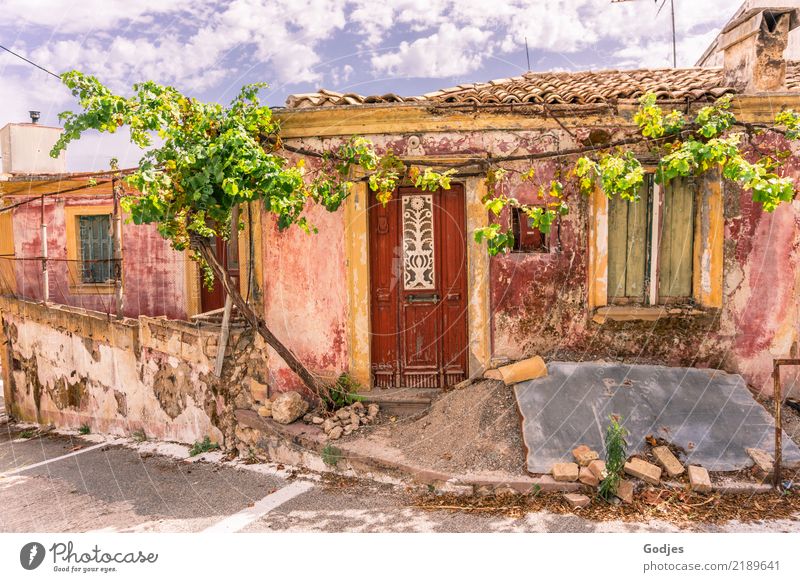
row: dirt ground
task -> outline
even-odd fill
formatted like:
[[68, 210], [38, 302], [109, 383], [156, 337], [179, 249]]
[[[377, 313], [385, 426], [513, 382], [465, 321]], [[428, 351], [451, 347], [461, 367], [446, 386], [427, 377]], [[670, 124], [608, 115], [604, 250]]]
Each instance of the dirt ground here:
[[391, 430], [391, 445], [401, 450], [407, 458], [416, 460], [421, 465], [444, 471], [472, 472], [502, 471], [510, 474], [525, 475], [525, 451], [521, 431], [521, 422], [512, 388], [493, 380], [482, 380], [464, 389], [447, 392], [434, 402], [428, 414], [416, 420], [397, 423]]

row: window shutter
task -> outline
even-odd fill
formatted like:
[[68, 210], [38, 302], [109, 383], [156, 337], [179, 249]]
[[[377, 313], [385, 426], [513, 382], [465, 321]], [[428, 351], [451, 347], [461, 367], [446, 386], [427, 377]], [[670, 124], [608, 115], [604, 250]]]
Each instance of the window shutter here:
[[628, 299], [636, 301], [643, 301], [645, 296], [648, 240], [648, 222], [650, 189], [649, 180], [645, 180], [640, 193], [640, 199], [636, 202], [630, 202], [615, 196], [609, 200], [608, 231], [608, 295], [610, 299]]
[[82, 266], [81, 271], [81, 278], [83, 283], [102, 283], [111, 279], [111, 265], [110, 260], [112, 256], [111, 250], [110, 215], [88, 215], [79, 217], [79, 230]]
[[692, 289], [694, 218], [694, 189], [688, 180], [674, 179], [664, 189], [662, 230], [659, 248], [659, 281], [658, 290], [660, 299], [667, 302], [671, 299], [692, 297]]

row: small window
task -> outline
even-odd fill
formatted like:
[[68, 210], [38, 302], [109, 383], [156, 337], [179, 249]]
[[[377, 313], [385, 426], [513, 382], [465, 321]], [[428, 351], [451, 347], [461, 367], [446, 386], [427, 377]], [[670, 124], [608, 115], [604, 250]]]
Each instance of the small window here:
[[105, 214], [101, 215], [86, 215], [77, 217], [79, 229], [79, 242], [81, 266], [81, 282], [89, 284], [106, 283], [112, 279], [112, 243], [110, 227], [111, 223], [111, 215]]
[[514, 237], [513, 252], [528, 253], [545, 253], [549, 252], [549, 248], [547, 236], [537, 228], [532, 225], [533, 220], [526, 215], [523, 210], [516, 208], [511, 208], [512, 230]]

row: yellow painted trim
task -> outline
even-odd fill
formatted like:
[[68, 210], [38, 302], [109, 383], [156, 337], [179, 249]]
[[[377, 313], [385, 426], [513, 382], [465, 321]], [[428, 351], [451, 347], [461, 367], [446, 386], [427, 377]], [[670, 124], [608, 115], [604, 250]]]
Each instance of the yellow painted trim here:
[[469, 297], [468, 312], [469, 360], [469, 377], [475, 377], [491, 366], [491, 326], [490, 287], [490, 258], [484, 244], [477, 243], [474, 238], [474, 231], [489, 224], [488, 212], [482, 202], [487, 192], [485, 181], [482, 177], [472, 177], [465, 180], [467, 229], [468, 293]]
[[346, 200], [344, 206], [344, 229], [348, 301], [349, 371], [352, 377], [364, 387], [371, 387], [371, 347], [370, 290], [368, 222], [368, 194], [366, 182], [357, 182], [352, 187], [351, 194]]
[[608, 198], [600, 188], [595, 188], [589, 198], [589, 258], [587, 303], [590, 310], [608, 305]]
[[7, 293], [15, 295], [17, 291], [16, 272], [14, 258], [15, 252], [13, 228], [13, 211], [0, 213], [0, 293]]
[[[70, 205], [64, 207], [66, 239], [67, 265], [69, 276], [68, 287], [70, 294], [76, 295], [87, 294], [112, 294], [116, 291], [113, 283], [94, 284], [80, 282], [80, 255], [77, 250], [79, 246], [79, 230], [77, 226], [79, 216], [111, 215], [114, 211], [111, 204], [85, 206], [79, 205]], [[124, 266], [122, 275], [124, 287]]]
[[[550, 110], [559, 116], [560, 124], [536, 105], [453, 107], [442, 106], [434, 107], [429, 104], [368, 105], [299, 109], [287, 109], [276, 112], [276, 117], [281, 123], [282, 138], [343, 136], [375, 134], [402, 134], [412, 132], [425, 132], [559, 129], [561, 124], [567, 127], [582, 128], [595, 126], [606, 127], [636, 127], [632, 120], [639, 105], [633, 101], [618, 103], [616, 114], [612, 109], [599, 106], [551, 106]], [[734, 96], [733, 110], [739, 120], [746, 122], [771, 122], [778, 111], [789, 108], [800, 109], [800, 95], [793, 93], [783, 94], [772, 93], [758, 96]], [[666, 102], [661, 105], [665, 110], [683, 109], [685, 104], [678, 102]], [[692, 104], [692, 112], [705, 104]]]
[[702, 306], [721, 309], [723, 302], [724, 224], [724, 218], [721, 177], [711, 174], [708, 178], [700, 180], [699, 208], [695, 215], [695, 229], [693, 267], [694, 271], [693, 282], [693, 294], [696, 301]]
[[200, 272], [198, 264], [191, 257], [191, 252], [187, 250], [184, 254], [185, 267], [184, 271], [185, 283], [185, 306], [187, 318], [188, 317], [201, 313], [200, 292]]

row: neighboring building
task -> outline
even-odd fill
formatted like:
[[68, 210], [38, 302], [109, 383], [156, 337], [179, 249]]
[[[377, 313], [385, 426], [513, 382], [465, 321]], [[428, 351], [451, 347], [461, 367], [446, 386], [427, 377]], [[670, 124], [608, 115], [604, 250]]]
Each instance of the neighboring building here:
[[[4, 172], [0, 176], [0, 194], [4, 206], [15, 206], [7, 211], [0, 210], [0, 291], [28, 299], [41, 300], [44, 295], [41, 234], [42, 220], [47, 225], [49, 292], [49, 301], [114, 314], [114, 292], [111, 229], [112, 200], [111, 175], [66, 172], [64, 155], [54, 160], [48, 154], [62, 130], [33, 123], [5, 125], [0, 131]], [[166, 315], [173, 318], [183, 318], [192, 313], [184, 273], [187, 256], [173, 251], [153, 226], [138, 226], [122, 223], [122, 246], [125, 259], [122, 275], [125, 301], [124, 314], [133, 317], [140, 315]]]
[[[795, 10], [800, 8], [800, 0], [784, 0], [779, 3], [780, 8], [775, 8], [774, 0], [746, 0], [729, 21], [721, 30], [697, 62], [695, 66], [702, 67], [721, 68], [724, 64], [724, 57], [726, 48], [743, 37], [756, 34], [763, 20], [769, 27], [774, 27], [776, 20], [773, 15], [778, 15], [787, 10]], [[786, 47], [781, 56], [787, 61], [800, 61], [800, 30], [795, 12], [792, 14], [791, 21], [787, 23], [789, 31]]]

